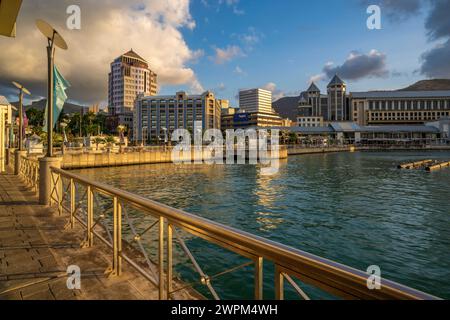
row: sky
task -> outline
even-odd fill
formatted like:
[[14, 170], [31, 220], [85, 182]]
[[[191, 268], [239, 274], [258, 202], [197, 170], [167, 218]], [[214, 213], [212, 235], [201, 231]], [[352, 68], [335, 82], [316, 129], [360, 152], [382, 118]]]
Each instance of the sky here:
[[[285, 96], [298, 96], [313, 80], [324, 93], [332, 75], [337, 74], [347, 82], [349, 91], [383, 90], [400, 89], [422, 79], [435, 78], [450, 78], [450, 19], [450, 0], [209, 0], [24, 0], [18, 21], [16, 39], [0, 38], [0, 94], [15, 102], [16, 92], [9, 83], [14, 80], [20, 82], [31, 90], [33, 100], [46, 95], [46, 77], [45, 40], [33, 24], [39, 18], [49, 21], [65, 38], [69, 46], [68, 51], [56, 50], [56, 63], [61, 72], [71, 84], [68, 94], [71, 102], [107, 105], [107, 80], [111, 61], [131, 48], [147, 60], [152, 68], [158, 75], [160, 94], [173, 94], [181, 89], [193, 94], [212, 89], [218, 98], [229, 99], [233, 106], [238, 106], [236, 97], [240, 89], [259, 87], [271, 90], [275, 99]], [[66, 27], [67, 7], [74, 4], [81, 7], [81, 30], [70, 30]], [[381, 10], [381, 30], [369, 30], [366, 22], [370, 15], [366, 12], [369, 5], [378, 5]]]

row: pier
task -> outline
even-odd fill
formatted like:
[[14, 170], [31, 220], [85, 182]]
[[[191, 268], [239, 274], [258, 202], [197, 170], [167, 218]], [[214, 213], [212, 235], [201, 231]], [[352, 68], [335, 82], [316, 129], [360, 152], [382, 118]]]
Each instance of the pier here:
[[437, 163], [426, 167], [426, 170], [429, 171], [433, 171], [441, 169], [450, 167], [450, 161], [447, 162]]
[[[337, 298], [350, 299], [436, 299], [436, 297], [385, 279], [381, 290], [370, 290], [367, 286], [367, 273], [261, 237], [182, 211], [116, 188], [96, 182], [56, 167], [51, 168], [51, 187], [49, 191], [49, 206], [38, 205], [36, 194], [40, 178], [37, 174], [32, 180], [28, 176], [35, 166], [36, 161], [25, 157], [21, 161], [19, 176], [11, 174], [11, 169], [0, 177], [2, 198], [0, 203], [2, 227], [0, 231], [0, 299], [204, 299], [202, 295], [195, 290], [194, 286], [203, 286], [212, 299], [220, 299], [220, 295], [213, 286], [216, 278], [250, 267], [254, 278], [254, 300], [265, 299], [263, 287], [268, 285], [263, 273], [265, 263], [272, 266], [275, 277], [272, 281], [275, 299], [283, 300], [287, 286], [292, 287], [301, 299], [311, 299], [303, 288], [303, 284], [311, 285]], [[244, 257], [247, 261], [212, 275], [205, 273], [205, 267], [199, 264], [184, 237], [183, 233], [192, 238], [199, 238]], [[198, 282], [186, 284], [176, 276], [173, 256], [177, 247], [198, 275]], [[82, 271], [82, 286], [80, 290], [69, 290], [66, 285], [68, 277], [67, 268], [72, 265], [78, 265]], [[130, 217], [130, 211], [148, 217], [148, 226], [139, 231]], [[156, 242], [156, 248], [148, 245], [146, 241]], [[124, 228], [132, 233], [126, 236]]]
[[433, 163], [433, 160], [429, 160], [423, 160], [410, 163], [401, 164], [397, 167], [400, 169], [412, 169], [425, 166], [430, 164]]
[[[128, 265], [124, 265], [122, 275], [118, 277], [106, 272], [111, 266], [109, 248], [100, 242], [91, 248], [81, 248], [80, 244], [84, 241], [85, 234], [79, 224], [72, 229], [67, 227], [67, 218], [59, 215], [57, 210], [53, 207], [39, 206], [36, 193], [22, 177], [16, 176], [9, 169], [8, 173], [0, 174], [0, 300], [109, 300], [113, 299], [128, 300], [151, 300], [158, 299], [158, 288]], [[68, 267], [74, 265], [79, 266], [81, 273], [81, 288], [72, 290], [67, 288], [67, 282], [69, 278]], [[200, 295], [188, 290], [176, 294], [177, 299], [201, 299]], [[181, 282], [176, 282], [177, 286], [181, 286]]]

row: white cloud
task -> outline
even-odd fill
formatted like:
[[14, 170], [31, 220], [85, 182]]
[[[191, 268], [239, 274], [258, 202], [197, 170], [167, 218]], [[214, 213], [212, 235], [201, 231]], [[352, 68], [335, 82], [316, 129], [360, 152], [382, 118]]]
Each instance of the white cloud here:
[[36, 19], [43, 17], [55, 26], [65, 38], [69, 46], [69, 51], [56, 50], [56, 63], [63, 74], [72, 85], [68, 92], [71, 99], [87, 103], [102, 101], [107, 99], [107, 79], [111, 61], [131, 48], [148, 61], [151, 67], [158, 75], [159, 85], [187, 85], [198, 92], [203, 89], [194, 72], [187, 64], [196, 60], [203, 55], [203, 51], [189, 48], [180, 31], [181, 28], [193, 29], [196, 25], [189, 12], [189, 0], [131, 0], [127, 1], [115, 0], [102, 1], [80, 0], [76, 2], [81, 8], [81, 30], [66, 30], [65, 23], [67, 18], [66, 7], [74, 2], [70, 0], [37, 0], [23, 2], [17, 28], [17, 39], [0, 38], [0, 84], [14, 79], [32, 87], [35, 92], [45, 95], [46, 61], [45, 40], [36, 28], [34, 23]]
[[246, 73], [240, 66], [236, 66], [235, 70], [234, 68], [234, 73], [241, 75], [246, 75]]
[[286, 96], [285, 92], [281, 90], [277, 89], [277, 85], [275, 83], [271, 82], [270, 82], [261, 87], [264, 89], [272, 92], [272, 101], [276, 101]]
[[211, 57], [213, 61], [217, 64], [223, 64], [230, 61], [235, 58], [245, 56], [240, 47], [236, 46], [232, 46], [230, 45], [225, 48], [215, 48], [215, 56]]
[[219, 0], [218, 3], [220, 7], [223, 4], [227, 5], [227, 6], [232, 8], [234, 14], [238, 15], [242, 15], [245, 14], [245, 11], [241, 9], [238, 8], [239, 0]]

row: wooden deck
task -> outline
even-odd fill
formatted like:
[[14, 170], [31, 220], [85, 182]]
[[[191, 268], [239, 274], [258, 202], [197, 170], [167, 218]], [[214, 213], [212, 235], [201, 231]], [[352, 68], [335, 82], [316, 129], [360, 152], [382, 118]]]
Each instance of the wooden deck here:
[[[105, 273], [111, 262], [111, 250], [98, 241], [93, 248], [80, 249], [80, 244], [85, 233], [80, 227], [76, 227], [72, 230], [64, 230], [67, 218], [57, 216], [56, 210], [39, 205], [35, 193], [27, 189], [19, 177], [9, 174], [0, 174], [0, 300], [79, 300], [115, 299], [126, 300], [149, 300], [158, 299], [158, 289], [124, 262], [123, 275], [119, 277], [108, 277]], [[68, 279], [67, 268], [72, 265], [78, 265], [81, 270], [81, 290], [68, 290], [66, 283]], [[187, 292], [178, 294], [173, 298], [180, 299], [193, 299]]]

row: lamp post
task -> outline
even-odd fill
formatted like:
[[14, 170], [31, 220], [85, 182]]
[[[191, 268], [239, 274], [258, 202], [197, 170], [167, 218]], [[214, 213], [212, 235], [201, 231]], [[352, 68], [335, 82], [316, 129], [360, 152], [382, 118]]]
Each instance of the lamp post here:
[[64, 121], [60, 123], [60, 126], [62, 130], [63, 136], [62, 149], [61, 147], [62, 153], [64, 156], [65, 149], [65, 145], [67, 141], [67, 139], [65, 129], [66, 128], [68, 124]]
[[14, 86], [16, 86], [19, 90], [19, 151], [23, 151], [23, 102], [23, 94], [31, 95], [31, 93], [22, 85], [16, 82], [12, 82]]
[[42, 20], [36, 20], [36, 26], [47, 39], [48, 43], [47, 50], [48, 78], [47, 95], [47, 152], [46, 156], [50, 158], [53, 156], [53, 122], [54, 80], [54, 66], [55, 46], [60, 48], [66, 51], [68, 47], [65, 41], [59, 33], [51, 26], [46, 22]]
[[18, 150], [15, 151], [15, 161], [14, 174], [17, 175], [19, 174], [21, 164], [22, 156], [26, 155], [23, 149], [23, 138], [24, 140], [23, 133], [23, 95], [24, 93], [30, 95], [32, 94], [22, 85], [16, 82], [12, 82], [14, 86], [18, 88], [19, 90], [19, 126], [18, 139], [19, 141], [18, 146]]
[[51, 194], [52, 188], [56, 187], [59, 195], [63, 191], [60, 180], [57, 185], [53, 186], [52, 179], [52, 167], [59, 168], [61, 165], [62, 158], [53, 157], [53, 127], [54, 75], [54, 66], [55, 46], [65, 50], [68, 48], [67, 44], [58, 32], [46, 22], [42, 20], [37, 20], [36, 25], [47, 40], [48, 45], [47, 48], [48, 82], [47, 91], [47, 152], [46, 157], [39, 159], [39, 203], [42, 205], [52, 205]]

